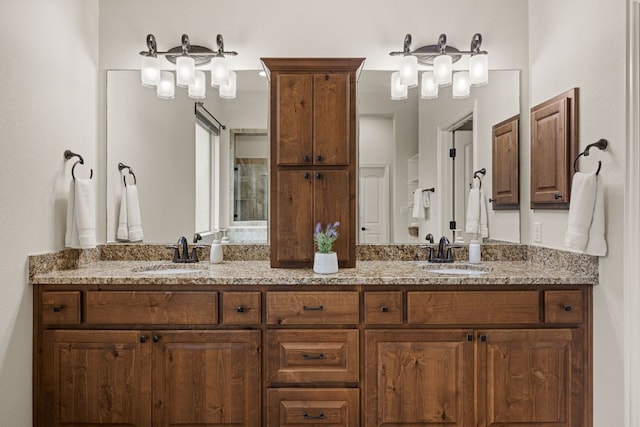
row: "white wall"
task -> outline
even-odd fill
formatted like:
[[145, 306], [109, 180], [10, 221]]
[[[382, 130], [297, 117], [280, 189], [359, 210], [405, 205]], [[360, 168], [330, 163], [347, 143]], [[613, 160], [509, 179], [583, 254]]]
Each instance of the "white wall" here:
[[61, 249], [64, 244], [66, 200], [70, 177], [71, 162], [64, 162], [63, 151], [68, 148], [83, 155], [87, 165], [96, 168], [97, 136], [98, 0], [34, 0], [4, 1], [0, 2], [0, 62], [2, 69], [0, 83], [0, 156], [3, 160], [2, 179], [0, 183], [0, 234], [4, 243], [0, 251], [0, 374], [0, 426], [26, 427], [31, 425], [32, 415], [32, 357], [32, 289], [28, 284], [27, 255]]
[[[605, 152], [594, 152], [580, 164], [583, 170], [594, 170], [598, 160], [602, 160], [601, 176], [604, 181], [606, 212], [606, 233], [609, 249], [607, 256], [600, 258], [600, 285], [594, 288], [594, 427], [624, 426], [624, 398], [623, 321], [624, 317], [623, 290], [623, 242], [625, 235], [623, 227], [626, 126], [625, 48], [626, 28], [626, 0], [565, 0], [561, 2], [553, 0], [531, 0], [529, 4], [530, 32], [530, 100], [534, 105], [574, 87], [580, 87], [579, 114], [580, 149], [600, 138], [608, 138], [610, 145]], [[542, 246], [562, 248], [568, 211], [526, 210], [524, 216], [531, 230], [533, 222], [542, 222]], [[528, 181], [524, 180], [521, 187], [528, 198]], [[527, 199], [523, 206], [530, 204]]]

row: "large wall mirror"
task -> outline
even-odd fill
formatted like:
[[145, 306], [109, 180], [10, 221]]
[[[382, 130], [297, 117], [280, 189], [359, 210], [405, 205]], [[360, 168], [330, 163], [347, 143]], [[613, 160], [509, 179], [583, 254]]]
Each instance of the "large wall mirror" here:
[[[215, 237], [209, 231], [222, 229], [232, 243], [267, 243], [268, 174], [265, 151], [268, 146], [268, 81], [256, 71], [237, 71], [237, 98], [225, 101], [210, 90], [202, 105], [221, 125], [218, 132], [203, 132], [194, 114], [195, 100], [188, 98], [185, 90], [177, 89], [174, 100], [159, 100], [154, 90], [140, 86], [138, 70], [109, 70], [107, 75], [107, 242], [116, 242], [119, 206], [124, 182], [116, 164], [121, 162], [131, 166], [136, 173], [145, 243], [172, 243], [181, 235], [204, 234], [206, 243]], [[389, 93], [390, 71], [363, 71], [358, 82], [359, 170], [358, 234], [360, 243], [423, 243], [426, 233], [446, 236], [457, 187], [458, 210], [463, 209], [467, 183], [464, 173], [453, 174], [444, 153], [449, 145], [461, 140], [463, 121], [469, 129], [467, 168], [491, 167], [491, 125], [519, 113], [519, 71], [491, 71], [489, 86], [472, 89], [471, 98], [453, 101], [445, 88], [436, 100], [421, 100], [418, 95], [419, 89], [411, 89], [407, 101], [391, 101]], [[490, 208], [490, 238], [500, 240], [519, 242], [519, 212], [493, 212]], [[424, 217], [412, 217], [413, 190], [423, 187], [436, 187]], [[483, 187], [490, 190], [490, 173], [486, 174]]]

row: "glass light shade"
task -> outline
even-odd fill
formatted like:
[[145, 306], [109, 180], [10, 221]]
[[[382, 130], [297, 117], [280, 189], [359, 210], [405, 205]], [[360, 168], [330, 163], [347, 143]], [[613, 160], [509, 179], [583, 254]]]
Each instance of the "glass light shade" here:
[[488, 58], [488, 54], [478, 54], [471, 56], [469, 62], [469, 66], [470, 82], [472, 86], [479, 86], [487, 84], [489, 75]]
[[391, 74], [391, 100], [403, 100], [407, 99], [408, 94], [408, 90], [407, 86], [400, 83], [400, 72], [395, 72]]
[[143, 86], [147, 86], [151, 87], [155, 86], [159, 83], [160, 79], [160, 71], [159, 58], [151, 56], [143, 56], [141, 63], [141, 81]]
[[219, 86], [219, 97], [226, 99], [232, 99], [236, 98], [236, 75], [235, 71], [229, 70], [229, 80], [228, 84]]
[[422, 74], [421, 87], [421, 98], [426, 99], [433, 99], [438, 97], [438, 90], [439, 86], [435, 82], [433, 72], [429, 71]]
[[188, 86], [188, 97], [195, 99], [204, 99], [206, 94], [206, 90], [205, 75], [204, 71], [195, 70], [195, 77], [194, 84]]
[[418, 83], [418, 70], [417, 66], [418, 62], [416, 57], [412, 55], [405, 55], [402, 59], [400, 70], [400, 83], [410, 88], [416, 87]]
[[211, 87], [217, 87], [229, 84], [230, 74], [227, 62], [226, 62], [224, 57], [214, 57], [211, 61]]
[[157, 86], [157, 97], [164, 99], [173, 99], [175, 95], [175, 90], [174, 77], [172, 71], [161, 71], [160, 76], [160, 81]]
[[195, 62], [193, 58], [186, 56], [179, 56], [176, 61], [176, 85], [179, 87], [187, 87], [195, 82]]
[[452, 80], [452, 60], [451, 56], [447, 55], [437, 55], [434, 60], [434, 77], [436, 83], [442, 86], [447, 86], [451, 84]]
[[470, 93], [470, 80], [468, 71], [462, 71], [454, 73], [453, 78], [453, 82], [452, 93], [454, 99], [460, 99], [469, 97]]

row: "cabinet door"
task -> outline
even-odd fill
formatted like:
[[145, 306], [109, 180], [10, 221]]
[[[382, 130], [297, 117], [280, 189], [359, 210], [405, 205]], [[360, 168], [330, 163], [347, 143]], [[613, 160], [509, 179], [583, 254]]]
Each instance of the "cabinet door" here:
[[493, 191], [493, 210], [508, 209], [518, 209], [519, 205], [519, 116], [516, 116], [494, 126], [492, 131], [493, 135], [492, 160], [493, 170], [492, 181]]
[[42, 383], [43, 407], [36, 409], [38, 413], [38, 426], [123, 425], [144, 427], [152, 425], [151, 414], [151, 369], [150, 364], [151, 340], [145, 341], [143, 333], [130, 331], [44, 331]]
[[313, 76], [309, 74], [277, 74], [275, 81], [275, 95], [271, 96], [275, 123], [272, 122], [272, 129], [276, 130], [272, 138], [272, 144], [275, 148], [275, 157], [277, 165], [311, 164], [313, 152]]
[[312, 262], [314, 250], [313, 233], [315, 225], [313, 215], [313, 180], [312, 171], [298, 170], [283, 170], [276, 172], [275, 190], [271, 193], [273, 202], [272, 207], [271, 242], [271, 252], [272, 266], [283, 266], [283, 263], [292, 262]]
[[261, 390], [260, 331], [206, 331], [202, 332], [164, 331], [154, 335], [153, 366], [154, 377], [153, 390], [154, 426], [217, 426], [253, 426], [257, 427], [261, 425]]
[[350, 112], [350, 75], [346, 73], [323, 73], [314, 75], [314, 154], [314, 165], [348, 165], [350, 161], [350, 133], [351, 129]]
[[459, 330], [385, 330], [383, 331], [366, 331], [365, 401], [364, 406], [367, 427], [380, 426], [457, 426], [474, 427], [474, 362], [473, 357], [474, 345], [468, 332]]
[[559, 329], [557, 330], [494, 330], [478, 333], [478, 389], [479, 426], [506, 426], [549, 427], [571, 426], [576, 427], [584, 425], [582, 417], [582, 372], [580, 368], [583, 364], [578, 330]]
[[343, 267], [351, 261], [355, 262], [355, 243], [351, 241], [355, 236], [355, 195], [349, 185], [350, 179], [350, 170], [324, 170], [314, 172], [314, 225], [320, 222], [324, 227], [328, 223], [341, 222], [338, 229], [339, 237], [332, 248], [337, 252], [339, 261]]

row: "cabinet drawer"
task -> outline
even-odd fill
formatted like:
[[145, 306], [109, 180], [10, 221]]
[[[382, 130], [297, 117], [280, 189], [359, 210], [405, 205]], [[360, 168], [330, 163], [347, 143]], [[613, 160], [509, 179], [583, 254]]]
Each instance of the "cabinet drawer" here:
[[320, 383], [343, 382], [359, 382], [359, 339], [357, 330], [333, 330], [270, 330], [267, 334], [267, 365], [268, 379], [270, 383]]
[[43, 324], [78, 324], [81, 322], [80, 307], [80, 291], [46, 291], [42, 293], [40, 310]]
[[229, 325], [251, 325], [260, 324], [261, 320], [261, 296], [260, 292], [224, 292], [222, 295], [222, 323]]
[[328, 425], [333, 427], [342, 426], [359, 427], [359, 390], [339, 388], [333, 389], [319, 388], [317, 389], [269, 389], [267, 393], [268, 397], [268, 427], [311, 425]]
[[359, 292], [343, 291], [332, 292], [328, 291], [319, 292], [267, 292], [267, 324], [274, 324], [357, 324], [359, 320]]
[[539, 297], [537, 291], [445, 291], [423, 292], [407, 292], [407, 311], [409, 324], [499, 324], [504, 323], [525, 324], [538, 323], [540, 319], [539, 308]]
[[365, 322], [369, 324], [402, 324], [403, 319], [402, 306], [402, 292], [398, 291], [380, 292], [377, 291], [373, 292], [366, 292], [364, 297], [365, 311]]
[[570, 291], [544, 291], [544, 300], [545, 322], [550, 323], [580, 323], [584, 320], [582, 319], [583, 307], [583, 292], [575, 289]]
[[160, 324], [183, 325], [214, 324], [218, 322], [218, 315], [217, 304], [218, 296], [217, 292], [187, 292], [135, 291], [131, 292], [123, 291], [87, 291], [86, 296], [86, 319], [88, 323], [112, 325], [117, 324]]

